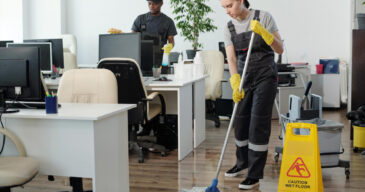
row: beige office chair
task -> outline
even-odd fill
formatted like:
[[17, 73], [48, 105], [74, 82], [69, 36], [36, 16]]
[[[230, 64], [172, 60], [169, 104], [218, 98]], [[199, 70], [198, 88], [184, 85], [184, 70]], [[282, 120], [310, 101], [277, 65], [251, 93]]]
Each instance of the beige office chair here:
[[6, 129], [0, 128], [0, 134], [4, 135], [12, 141], [15, 145], [18, 151], [19, 155], [15, 157], [11, 156], [4, 156], [0, 157], [0, 192], [10, 192], [13, 187], [21, 186], [32, 180], [37, 174], [39, 169], [39, 162], [34, 159], [27, 156], [26, 151], [22, 143], [17, 136], [13, 133]]
[[63, 46], [64, 62], [64, 67], [63, 72], [65, 72], [69, 70], [78, 68], [77, 61], [77, 43], [76, 38], [74, 35], [70, 34], [64, 34], [60, 36], [62, 38], [63, 42]]
[[[112, 104], [118, 104], [118, 92], [117, 83], [116, 79], [114, 75], [111, 71], [104, 69], [71, 69], [73, 70], [66, 71], [61, 78], [58, 91], [58, 99], [59, 103], [89, 103]], [[70, 177], [70, 184], [75, 192], [83, 191], [82, 178]]]
[[222, 85], [224, 69], [224, 56], [220, 51], [216, 50], [209, 50], [205, 51], [200, 51], [200, 54], [202, 57], [204, 65], [204, 74], [210, 75], [205, 80], [205, 89], [206, 106], [207, 114], [206, 118], [215, 122], [215, 126], [218, 127], [220, 126], [220, 121], [217, 113], [216, 112], [215, 103], [216, 99], [221, 98], [222, 94]]
[[111, 71], [104, 69], [73, 69], [64, 73], [60, 80], [58, 92], [58, 99], [59, 103], [103, 103], [118, 104], [118, 92], [117, 83], [116, 79], [114, 75]]

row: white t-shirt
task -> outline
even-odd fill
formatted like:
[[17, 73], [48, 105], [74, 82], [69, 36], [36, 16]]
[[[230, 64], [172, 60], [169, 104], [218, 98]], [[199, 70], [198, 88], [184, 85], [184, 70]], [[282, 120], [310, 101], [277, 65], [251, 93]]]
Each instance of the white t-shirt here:
[[[265, 11], [260, 10], [260, 14], [259, 16], [261, 25], [265, 28], [271, 33], [279, 31], [278, 30], [278, 28], [276, 24], [274, 19], [271, 14]], [[244, 20], [240, 21], [236, 20], [237, 19], [232, 19], [232, 22], [235, 28], [237, 34], [239, 34], [245, 32], [251, 31], [250, 26], [251, 20], [253, 20], [255, 15], [255, 11], [253, 8], [251, 11], [250, 9], [250, 13], [249, 17]], [[231, 34], [228, 27], [228, 23], [224, 29], [225, 42], [225, 46], [233, 45], [233, 43], [231, 39]]]

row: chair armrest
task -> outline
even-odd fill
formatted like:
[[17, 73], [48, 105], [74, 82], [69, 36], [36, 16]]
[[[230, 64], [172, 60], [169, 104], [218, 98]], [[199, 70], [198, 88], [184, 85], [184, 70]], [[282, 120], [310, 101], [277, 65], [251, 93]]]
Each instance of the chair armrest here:
[[15, 144], [20, 156], [26, 157], [27, 156], [26, 151], [24, 147], [24, 146], [20, 140], [15, 134], [4, 128], [0, 128], [0, 133], [6, 136]]
[[157, 92], [152, 92], [152, 93], [148, 95], [146, 99], [142, 99], [146, 101], [151, 101], [159, 95], [159, 93]]
[[156, 92], [153, 92], [146, 97], [148, 98], [142, 99], [142, 100], [146, 102], [151, 101], [158, 96], [159, 97], [162, 108], [162, 114], [165, 115], [166, 111], [166, 106], [165, 101], [163, 97], [160, 93]]

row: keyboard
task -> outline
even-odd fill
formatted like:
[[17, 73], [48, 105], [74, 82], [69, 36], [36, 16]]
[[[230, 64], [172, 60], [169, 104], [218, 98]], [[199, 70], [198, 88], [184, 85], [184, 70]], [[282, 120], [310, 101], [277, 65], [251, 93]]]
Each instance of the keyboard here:
[[7, 101], [6, 104], [8, 108], [12, 108], [29, 109], [45, 109], [45, 102], [39, 102], [23, 101], [16, 101], [18, 102], [11, 101]]

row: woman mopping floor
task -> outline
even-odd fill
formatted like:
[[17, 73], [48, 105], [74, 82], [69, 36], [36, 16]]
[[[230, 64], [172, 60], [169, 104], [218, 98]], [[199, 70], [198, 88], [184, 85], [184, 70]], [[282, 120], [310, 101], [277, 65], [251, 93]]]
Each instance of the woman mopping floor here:
[[[246, 0], [221, 0], [221, 4], [228, 14], [232, 19], [225, 28], [225, 43], [228, 62], [231, 76], [230, 81], [233, 92], [232, 98], [236, 104], [235, 107], [238, 113], [233, 112], [235, 133], [236, 153], [237, 162], [232, 168], [225, 173], [225, 177], [235, 177], [240, 176], [245, 169], [249, 169], [246, 178], [237, 186], [241, 189], [251, 189], [259, 185], [259, 179], [263, 179], [263, 172], [266, 162], [268, 151], [268, 146], [271, 129], [271, 120], [273, 103], [276, 95], [277, 83], [277, 69], [274, 59], [274, 52], [282, 55], [283, 47], [277, 26], [272, 16], [268, 12], [264, 11], [249, 9], [250, 3]], [[217, 175], [211, 186], [206, 189], [207, 192], [219, 191], [217, 187], [218, 180], [217, 180], [221, 162], [218, 165]], [[241, 74], [243, 74], [244, 82], [242, 91], [240, 90]], [[224, 153], [226, 142], [222, 150], [221, 159]], [[249, 45], [252, 38], [252, 51]], [[258, 35], [254, 36], [252, 31]]]

